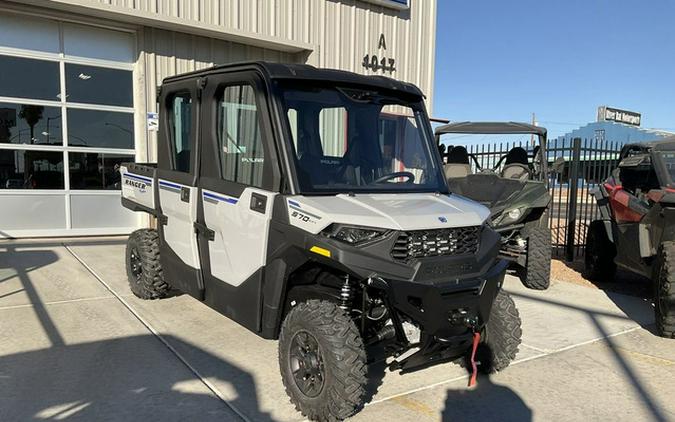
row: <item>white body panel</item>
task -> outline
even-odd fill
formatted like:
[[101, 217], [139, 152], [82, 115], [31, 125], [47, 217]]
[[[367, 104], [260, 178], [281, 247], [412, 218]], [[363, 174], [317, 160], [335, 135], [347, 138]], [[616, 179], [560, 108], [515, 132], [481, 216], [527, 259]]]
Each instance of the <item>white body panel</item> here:
[[[197, 211], [196, 207], [197, 201], [197, 188], [182, 185], [177, 183], [159, 179], [159, 198], [162, 212], [167, 218], [167, 223], [163, 229], [165, 240], [167, 244], [178, 256], [184, 263], [193, 268], [200, 268], [199, 256], [196, 236], [194, 226], [196, 219]], [[181, 200], [181, 188], [189, 189], [189, 202], [185, 202]]]
[[148, 208], [155, 209], [154, 192], [155, 187], [151, 178], [129, 172], [126, 166], [121, 166], [120, 170], [122, 181], [122, 197], [133, 201]]
[[431, 193], [403, 193], [401, 194], [358, 194], [351, 196], [344, 194], [333, 196], [300, 196], [290, 197], [287, 201], [287, 205], [291, 224], [314, 234], [318, 233], [332, 223], [339, 223], [398, 230], [415, 230], [436, 229], [482, 225], [490, 214], [488, 208], [458, 195], [443, 195]]
[[[239, 286], [259, 269], [266, 264], [267, 241], [274, 194], [263, 190], [252, 188], [246, 188], [238, 199], [221, 193], [204, 190], [202, 196], [206, 226], [215, 232], [215, 239], [209, 242], [209, 259], [212, 275], [219, 280], [234, 286]], [[252, 210], [250, 206], [253, 192], [267, 197], [265, 213]]]

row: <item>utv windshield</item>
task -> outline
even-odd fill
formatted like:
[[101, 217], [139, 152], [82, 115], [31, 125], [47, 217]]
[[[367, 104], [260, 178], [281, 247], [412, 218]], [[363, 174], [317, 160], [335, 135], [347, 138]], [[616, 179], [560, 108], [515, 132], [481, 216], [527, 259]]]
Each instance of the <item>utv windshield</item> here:
[[675, 151], [658, 151], [655, 155], [656, 159], [655, 166], [659, 174], [659, 178], [663, 182], [669, 187], [675, 187]]
[[381, 95], [377, 92], [351, 88], [313, 87], [293, 87], [282, 90], [287, 121], [292, 137], [292, 151], [299, 183], [303, 192], [327, 193], [368, 192], [448, 192], [438, 160], [433, 154], [435, 148], [426, 115], [419, 103], [407, 103], [401, 99]]

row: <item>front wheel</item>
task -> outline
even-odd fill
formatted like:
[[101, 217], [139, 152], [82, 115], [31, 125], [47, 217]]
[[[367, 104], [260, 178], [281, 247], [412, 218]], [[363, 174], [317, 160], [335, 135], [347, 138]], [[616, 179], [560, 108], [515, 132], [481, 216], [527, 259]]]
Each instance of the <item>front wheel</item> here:
[[550, 284], [551, 252], [551, 232], [547, 225], [537, 221], [532, 223], [528, 223], [523, 230], [522, 234], [527, 240], [527, 251], [525, 267], [521, 269], [520, 274], [521, 281], [525, 287], [537, 290], [544, 290], [548, 288]]
[[490, 374], [505, 369], [516, 357], [522, 336], [521, 321], [516, 305], [510, 295], [501, 289], [495, 298], [488, 321], [482, 335], [482, 340], [478, 347], [475, 360], [479, 363], [478, 368], [481, 373]]
[[355, 414], [364, 405], [367, 367], [365, 348], [359, 332], [355, 324], [343, 310], [333, 303], [319, 300], [310, 300], [299, 304], [290, 310], [282, 325], [279, 341], [279, 362], [283, 383], [287, 393], [298, 411], [311, 420], [326, 421], [335, 421], [342, 420]]
[[657, 258], [657, 262], [656, 273], [653, 281], [654, 285], [655, 318], [656, 322], [657, 335], [668, 338], [675, 338], [675, 242], [665, 242], [660, 246]]

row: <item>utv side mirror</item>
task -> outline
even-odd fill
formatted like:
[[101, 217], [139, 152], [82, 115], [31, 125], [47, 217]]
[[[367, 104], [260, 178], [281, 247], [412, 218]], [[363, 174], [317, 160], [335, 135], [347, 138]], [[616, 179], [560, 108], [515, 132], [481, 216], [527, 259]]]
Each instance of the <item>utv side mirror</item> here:
[[550, 171], [553, 173], [560, 173], [564, 167], [565, 163], [565, 161], [564, 157], [560, 156], [554, 160], [550, 167]]

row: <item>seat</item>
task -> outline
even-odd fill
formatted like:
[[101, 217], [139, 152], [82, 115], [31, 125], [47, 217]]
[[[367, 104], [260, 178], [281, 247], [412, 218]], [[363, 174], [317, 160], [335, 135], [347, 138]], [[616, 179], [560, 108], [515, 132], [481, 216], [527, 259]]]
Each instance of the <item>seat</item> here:
[[467, 177], [471, 172], [470, 160], [466, 148], [462, 146], [454, 146], [449, 152], [447, 156], [447, 164], [444, 165], [445, 178], [458, 178]]
[[526, 150], [521, 147], [513, 147], [507, 154], [504, 167], [502, 170], [502, 177], [504, 178], [522, 180], [528, 180], [530, 176], [530, 170], [528, 164], [528, 156]]

